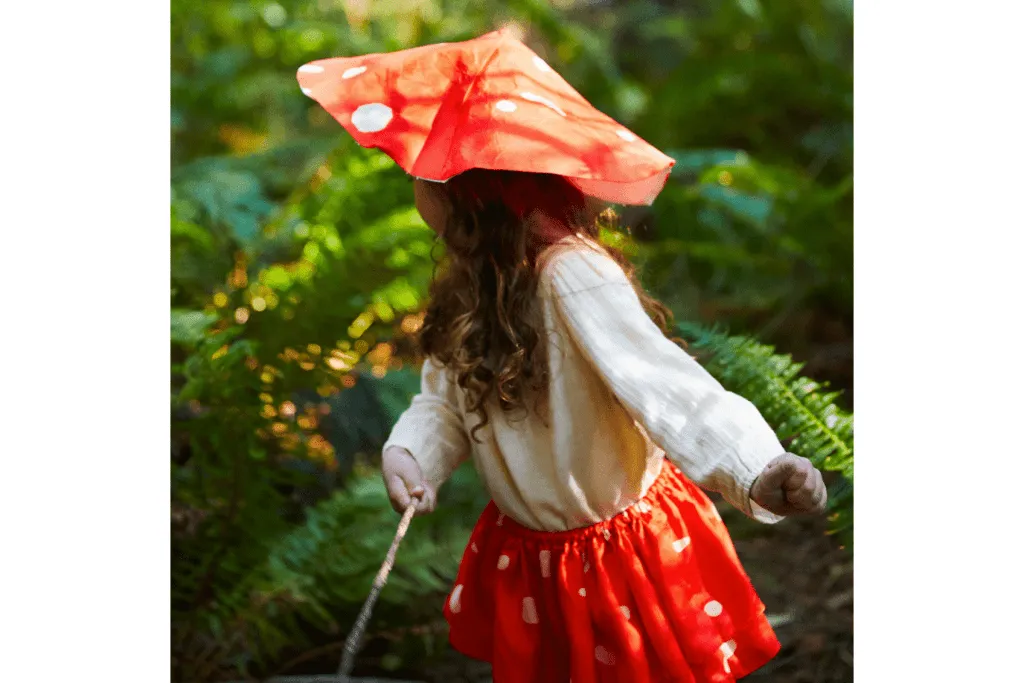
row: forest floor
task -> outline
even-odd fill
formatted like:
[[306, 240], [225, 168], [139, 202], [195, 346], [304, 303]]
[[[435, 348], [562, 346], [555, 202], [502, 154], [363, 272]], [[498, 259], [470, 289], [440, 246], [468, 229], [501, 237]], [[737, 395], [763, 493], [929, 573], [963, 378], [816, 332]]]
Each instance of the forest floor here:
[[[762, 525], [748, 520], [737, 511], [719, 502], [723, 518], [729, 528], [741, 560], [766, 607], [782, 646], [781, 652], [767, 665], [742, 680], [754, 683], [851, 683], [853, 679], [853, 553], [840, 547], [835, 538], [826, 535], [827, 520], [823, 517], [789, 519], [777, 525]], [[441, 656], [432, 661], [428, 670], [418, 672], [414, 679], [433, 683], [492, 683], [489, 666], [466, 658], [448, 647]], [[384, 672], [364, 669], [359, 675], [374, 675], [386, 679]], [[397, 678], [411, 679], [407, 672], [402, 672]]]

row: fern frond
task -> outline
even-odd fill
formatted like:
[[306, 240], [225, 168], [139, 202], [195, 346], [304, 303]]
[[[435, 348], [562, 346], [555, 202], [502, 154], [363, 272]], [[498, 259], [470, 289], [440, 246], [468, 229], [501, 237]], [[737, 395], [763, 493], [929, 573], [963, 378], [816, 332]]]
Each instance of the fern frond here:
[[[269, 545], [265, 562], [251, 568], [235, 585], [218, 590], [218, 615], [210, 615], [214, 622], [231, 624], [241, 634], [246, 634], [247, 653], [258, 664], [274, 659], [286, 648], [312, 644], [304, 624], [314, 626], [314, 631], [340, 633], [350, 628], [392, 540], [398, 517], [391, 509], [378, 471], [355, 472], [343, 488], [306, 510], [305, 520]], [[373, 620], [374, 629], [428, 622], [436, 612], [456, 572], [472, 526], [487, 500], [472, 466], [459, 468], [440, 493], [439, 508], [434, 514], [414, 520], [415, 533], [409, 535], [401, 547], [395, 568], [380, 598]]]
[[725, 388], [750, 400], [773, 427], [790, 452], [808, 458], [820, 469], [837, 472], [842, 475], [830, 492], [830, 532], [840, 534], [847, 546], [852, 543], [853, 471], [853, 415], [834, 404], [840, 393], [827, 391], [827, 385], [800, 375], [803, 364], [794, 362], [790, 356], [775, 353], [774, 348], [743, 336], [732, 336], [697, 324], [684, 322], [677, 325], [678, 332], [690, 345], [698, 360]]

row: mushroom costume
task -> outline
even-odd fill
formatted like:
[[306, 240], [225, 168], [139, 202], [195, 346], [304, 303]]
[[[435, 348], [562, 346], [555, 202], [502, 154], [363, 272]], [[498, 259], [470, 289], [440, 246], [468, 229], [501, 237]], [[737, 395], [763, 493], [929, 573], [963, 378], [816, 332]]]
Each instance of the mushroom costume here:
[[[472, 443], [468, 435], [476, 423], [460, 388], [445, 369], [428, 358], [423, 365], [421, 388], [384, 445], [408, 450], [436, 491], [462, 462], [472, 459], [492, 499], [475, 526], [444, 607], [451, 644], [466, 655], [492, 663], [494, 683], [729, 683], [764, 665], [780, 647], [713, 503], [700, 487], [718, 491], [730, 503], [762, 522], [778, 521], [755, 508], [748, 496], [756, 476], [784, 449], [752, 403], [728, 391], [658, 329], [642, 307], [627, 274], [596, 244], [576, 235], [546, 248], [538, 258], [541, 302], [552, 364], [550, 426], [537, 421], [509, 422], [498, 408], [488, 407], [489, 424]], [[535, 53], [503, 30], [467, 42], [424, 46], [393, 53], [317, 60], [298, 69], [302, 91], [320, 103], [362, 146], [382, 149], [412, 176], [441, 183], [472, 168], [559, 174], [590, 196], [613, 203], [648, 205], [662, 189], [674, 161], [592, 106]]]

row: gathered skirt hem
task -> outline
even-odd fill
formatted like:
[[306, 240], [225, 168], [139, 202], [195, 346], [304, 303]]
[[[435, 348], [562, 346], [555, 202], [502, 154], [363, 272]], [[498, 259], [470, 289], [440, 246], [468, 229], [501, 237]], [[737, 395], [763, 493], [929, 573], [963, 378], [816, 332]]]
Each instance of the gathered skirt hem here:
[[480, 517], [464, 554], [456, 582], [444, 606], [451, 646], [466, 656], [492, 664], [495, 683], [730, 683], [760, 668], [777, 655], [780, 645], [712, 501], [667, 460], [659, 477], [641, 501], [605, 522], [567, 532], [546, 532], [525, 528], [490, 504]]

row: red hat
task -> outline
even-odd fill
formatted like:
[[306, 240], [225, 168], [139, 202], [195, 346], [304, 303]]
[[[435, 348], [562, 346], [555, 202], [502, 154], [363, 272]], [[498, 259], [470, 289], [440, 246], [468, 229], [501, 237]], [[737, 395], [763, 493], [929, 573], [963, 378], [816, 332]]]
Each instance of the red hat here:
[[298, 80], [302, 91], [324, 107], [364, 147], [381, 149], [409, 174], [423, 179], [441, 182], [472, 168], [548, 173], [564, 176], [585, 194], [613, 203], [650, 205], [663, 187], [675, 161], [591, 105], [532, 50], [503, 29], [464, 42], [435, 44], [393, 52], [318, 60], [298, 68]]

